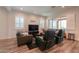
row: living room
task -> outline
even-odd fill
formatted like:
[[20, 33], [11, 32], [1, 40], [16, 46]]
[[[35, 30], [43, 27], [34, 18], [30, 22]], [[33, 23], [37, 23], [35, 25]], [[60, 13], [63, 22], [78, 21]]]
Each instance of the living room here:
[[[0, 52], [20, 52], [20, 53], [24, 52], [28, 53], [27, 52], [51, 52], [49, 53], [53, 52], [79, 52], [79, 51], [78, 51], [79, 47], [78, 45], [76, 49], [71, 49], [76, 47], [73, 47], [79, 44], [78, 42], [79, 40], [78, 34], [79, 36], [78, 28], [79, 30], [78, 21], [79, 23], [78, 17], [79, 19], [79, 7], [73, 6], [23, 6], [25, 7], [21, 6], [2, 6], [4, 7], [0, 7], [0, 43], [1, 41], [0, 47], [0, 49], [1, 47]], [[27, 29], [29, 29], [29, 25], [38, 25], [39, 31], [39, 33], [42, 33], [44, 29], [44, 31], [46, 31], [50, 29], [62, 29], [66, 32], [64, 33], [65, 37], [63, 42], [62, 40], [63, 43], [59, 43], [59, 45], [52, 46], [50, 49], [44, 51], [40, 51], [38, 47], [36, 47], [32, 49], [27, 49], [29, 48], [25, 45], [23, 45], [19, 47], [16, 45], [18, 45], [17, 40], [17, 36], [15, 35], [19, 32], [26, 34], [28, 34], [29, 30]], [[70, 44], [69, 48], [70, 47], [72, 47], [66, 50], [64, 49], [68, 48], [68, 44], [69, 46]], [[66, 44], [64, 47], [65, 42]], [[60, 47], [59, 49], [57, 48]], [[63, 46], [60, 46], [61, 45]]]

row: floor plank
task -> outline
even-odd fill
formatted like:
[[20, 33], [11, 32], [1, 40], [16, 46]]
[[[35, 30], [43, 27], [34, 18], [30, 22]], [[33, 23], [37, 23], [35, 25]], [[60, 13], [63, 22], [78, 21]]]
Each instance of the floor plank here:
[[[45, 52], [45, 51], [40, 51], [40, 49], [38, 48], [30, 49], [26, 46], [28, 45], [22, 45], [24, 46], [17, 47], [17, 44], [16, 39], [6, 39], [4, 40], [0, 40], [0, 53], [38, 53]], [[65, 39], [64, 41], [59, 44], [54, 45], [54, 46], [47, 50], [46, 51], [47, 52], [52, 53], [78, 53], [79, 51], [79, 42], [78, 41], [68, 40]]]

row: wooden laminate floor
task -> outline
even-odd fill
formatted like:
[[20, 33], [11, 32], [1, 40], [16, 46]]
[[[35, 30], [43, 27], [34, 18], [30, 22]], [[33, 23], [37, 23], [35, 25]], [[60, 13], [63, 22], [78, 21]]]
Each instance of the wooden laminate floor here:
[[56, 45], [45, 51], [40, 51], [39, 48], [29, 49], [27, 46], [27, 45], [22, 46], [18, 47], [17, 48], [17, 44], [16, 39], [6, 39], [4, 40], [0, 40], [0, 53], [39, 53], [43, 52], [56, 53], [78, 53], [79, 51], [79, 42], [78, 41], [66, 40], [66, 39], [61, 43]]

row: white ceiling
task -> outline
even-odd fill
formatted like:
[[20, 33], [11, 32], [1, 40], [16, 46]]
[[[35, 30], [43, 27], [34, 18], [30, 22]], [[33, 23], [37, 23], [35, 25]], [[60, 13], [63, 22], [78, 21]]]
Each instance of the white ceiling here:
[[[16, 10], [30, 13], [38, 15], [47, 16], [54, 16], [54, 15], [67, 9], [71, 7], [69, 7], [65, 6], [64, 8], [60, 6], [8, 6], [5, 8], [12, 10]], [[23, 8], [23, 10], [20, 9]]]

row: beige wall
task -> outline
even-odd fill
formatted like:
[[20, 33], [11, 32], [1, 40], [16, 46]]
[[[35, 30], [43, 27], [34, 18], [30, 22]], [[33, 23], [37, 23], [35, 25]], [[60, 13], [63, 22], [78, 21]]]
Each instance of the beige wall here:
[[46, 19], [44, 18], [46, 17], [37, 15], [29, 14], [19, 11], [7, 10], [4, 8], [0, 8], [0, 39], [16, 38], [14, 37], [16, 37], [16, 33], [18, 29], [15, 28], [15, 17], [18, 16], [23, 16], [24, 18], [24, 28], [20, 30], [23, 31], [28, 31], [28, 25], [31, 24], [39, 24], [39, 21], [41, 18]]
[[[0, 6], [0, 39], [14, 38], [16, 37], [16, 31], [17, 31], [15, 27], [15, 16], [20, 16], [18, 15], [24, 16], [24, 23], [25, 21], [24, 28], [23, 27], [22, 31], [28, 31], [28, 24], [39, 24], [39, 19], [40, 21], [41, 17], [46, 20], [45, 23], [45, 29], [48, 29], [48, 20], [52, 18], [50, 17], [46, 18], [46, 17], [36, 15], [24, 13], [25, 12], [18, 12], [20, 11], [16, 12], [18, 11], [9, 10], [9, 11], [4, 8], [1, 8]], [[59, 14], [57, 15], [56, 15], [55, 19], [59, 18], [63, 16], [66, 16], [67, 18], [67, 28], [66, 32], [69, 33], [67, 32], [71, 32], [75, 33], [76, 37], [75, 40], [79, 40], [79, 8], [75, 7], [77, 8], [74, 8], [68, 9]], [[35, 22], [32, 22], [33, 21]]]
[[0, 8], [0, 37], [1, 39], [6, 38], [7, 38], [8, 34], [8, 28], [7, 30], [8, 26], [8, 20], [6, 19], [8, 19], [6, 10], [4, 8]]
[[75, 15], [74, 11], [75, 13], [74, 9], [69, 9], [65, 11], [61, 14], [60, 14], [59, 18], [63, 16], [65, 16], [67, 21], [67, 27], [66, 32], [69, 33], [70, 32], [75, 33]]
[[76, 14], [75, 13], [76, 23], [76, 40], [78, 40], [79, 42], [79, 8], [78, 7], [74, 10], [76, 10], [75, 12]]
[[55, 16], [57, 17], [55, 17], [56, 19], [61, 17], [63, 16], [66, 16], [67, 18], [67, 27], [66, 32], [69, 33], [75, 33], [75, 40], [79, 41], [79, 8], [77, 7], [69, 9], [68, 9], [61, 13], [60, 12], [60, 16], [59, 14]]
[[[40, 22], [41, 18], [45, 20], [45, 17], [44, 16], [40, 16], [31, 14], [29, 14], [22, 12], [15, 12], [15, 16], [23, 16], [24, 18], [24, 28], [21, 30], [28, 31], [28, 25], [31, 24], [35, 24], [39, 25], [39, 20]], [[40, 29], [41, 29], [41, 28], [40, 27]]]
[[11, 11], [8, 11], [8, 27], [5, 29], [8, 29], [8, 38], [15, 38], [16, 37], [16, 33], [15, 22], [15, 13]]

